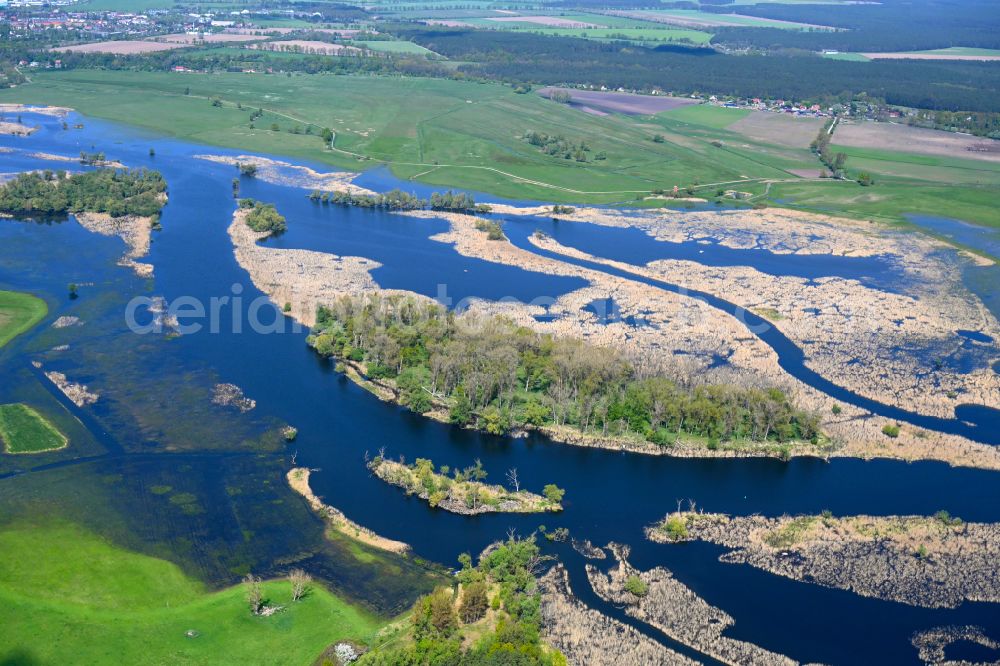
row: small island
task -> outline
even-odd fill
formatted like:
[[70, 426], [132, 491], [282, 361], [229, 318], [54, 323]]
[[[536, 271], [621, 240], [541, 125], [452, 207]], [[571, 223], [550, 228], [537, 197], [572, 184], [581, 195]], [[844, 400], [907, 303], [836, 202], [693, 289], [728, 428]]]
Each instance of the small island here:
[[367, 466], [381, 480], [400, 487], [428, 502], [431, 506], [462, 515], [473, 515], [492, 512], [515, 513], [537, 513], [562, 510], [561, 502], [565, 491], [552, 484], [546, 485], [541, 496], [516, 487], [512, 492], [502, 486], [483, 483], [487, 474], [478, 460], [474, 466], [461, 470], [451, 470], [446, 465], [436, 469], [432, 461], [418, 458], [413, 465], [388, 460], [381, 455], [373, 459]]
[[850, 591], [860, 595], [931, 608], [955, 608], [965, 601], [1000, 602], [1000, 581], [996, 574], [996, 563], [1000, 557], [1000, 525], [965, 522], [942, 511], [932, 516], [862, 516], [836, 517], [829, 513], [792, 517], [733, 516], [679, 510], [645, 531], [649, 540], [659, 543], [674, 543], [699, 539], [732, 549], [720, 558], [724, 562], [750, 565], [792, 579]]

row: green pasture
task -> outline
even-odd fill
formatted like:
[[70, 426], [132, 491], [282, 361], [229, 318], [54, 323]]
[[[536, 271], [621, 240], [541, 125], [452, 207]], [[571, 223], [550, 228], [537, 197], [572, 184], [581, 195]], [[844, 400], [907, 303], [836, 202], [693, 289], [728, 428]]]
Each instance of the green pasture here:
[[29, 330], [44, 318], [48, 312], [47, 304], [41, 299], [26, 293], [7, 291], [0, 290], [0, 347], [2, 347], [15, 337]]
[[15, 523], [0, 530], [0, 626], [0, 663], [155, 664], [310, 664], [329, 645], [340, 640], [368, 641], [384, 622], [336, 597], [316, 583], [302, 601], [291, 603], [287, 581], [268, 581], [263, 585], [266, 601], [286, 608], [269, 618], [251, 615], [241, 585], [212, 592], [170, 562], [120, 549], [87, 530], [70, 523], [56, 522], [39, 524]]

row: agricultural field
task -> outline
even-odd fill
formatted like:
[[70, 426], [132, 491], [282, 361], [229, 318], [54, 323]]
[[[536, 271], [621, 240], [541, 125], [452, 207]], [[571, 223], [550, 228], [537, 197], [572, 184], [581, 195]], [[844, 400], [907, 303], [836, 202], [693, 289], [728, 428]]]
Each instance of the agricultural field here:
[[711, 127], [719, 129], [723, 129], [744, 118], [751, 113], [747, 110], [729, 108], [705, 104], [694, 104], [666, 111], [666, 117], [677, 122], [685, 122], [706, 127]]
[[173, 43], [142, 40], [116, 40], [112, 41], [97, 42], [52, 48], [56, 52], [85, 53], [103, 53], [119, 55], [131, 55], [173, 50], [190, 46], [184, 43]]
[[395, 41], [377, 40], [375, 41], [352, 41], [353, 45], [372, 51], [397, 54], [418, 55], [440, 57], [436, 53], [424, 47], [409, 41]]
[[834, 137], [834, 143], [845, 147], [906, 152], [967, 160], [979, 160], [1000, 163], [1000, 141], [963, 134], [946, 132], [894, 123], [859, 122], [861, 123], [842, 123], [837, 127]]
[[667, 9], [657, 10], [618, 10], [610, 11], [609, 15], [670, 24], [691, 28], [742, 27], [756, 27], [777, 28], [793, 30], [819, 29], [834, 30], [831, 26], [826, 26], [773, 19], [762, 18], [738, 14], [721, 14], [696, 10]]
[[[235, 663], [312, 663], [330, 643], [340, 640], [366, 641], [384, 622], [336, 597], [316, 583], [300, 602], [290, 603], [288, 581], [267, 581], [263, 589], [268, 602], [287, 606], [273, 617], [256, 617], [249, 612], [241, 585], [212, 592], [170, 562], [120, 549], [92, 533], [71, 523], [54, 522], [39, 524], [13, 524], [0, 528], [0, 624], [0, 661], [7, 663], [175, 663], [198, 664]], [[46, 638], [26, 642], [27, 636]]]
[[0, 405], [0, 443], [7, 454], [29, 454], [57, 450], [68, 445], [68, 439], [61, 433], [43, 416], [31, 407], [23, 404], [12, 404]]
[[48, 311], [47, 304], [40, 298], [24, 293], [0, 290], [0, 349], [14, 338], [30, 329], [45, 317]]
[[925, 60], [948, 61], [1000, 61], [1000, 50], [988, 49], [973, 49], [961, 47], [954, 47], [946, 49], [922, 51], [894, 52], [869, 52], [860, 54], [868, 60]]
[[539, 89], [538, 94], [548, 99], [555, 94], [569, 95], [568, 105], [583, 111], [598, 115], [612, 113], [618, 113], [628, 115], [651, 115], [696, 104], [694, 100], [676, 97], [643, 95], [615, 92], [594, 91], [548, 87]]

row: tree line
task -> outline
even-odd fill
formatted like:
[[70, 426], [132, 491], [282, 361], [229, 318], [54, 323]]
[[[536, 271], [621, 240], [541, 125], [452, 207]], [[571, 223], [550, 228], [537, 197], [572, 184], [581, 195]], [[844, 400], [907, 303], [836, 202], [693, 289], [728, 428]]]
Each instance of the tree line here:
[[573, 37], [552, 36], [516, 31], [481, 31], [407, 26], [396, 30], [396, 34], [453, 59], [466, 62], [457, 69], [469, 77], [492, 79], [518, 85], [585, 85], [612, 89], [655, 90], [807, 101], [844, 93], [863, 93], [886, 100], [889, 104], [926, 109], [1000, 112], [1000, 68], [989, 62], [925, 61], [890, 61], [854, 62], [817, 57], [814, 51], [804, 55], [731, 55], [704, 48], [649, 48], [615, 42], [604, 43]]
[[364, 364], [368, 377], [395, 381], [401, 403], [422, 414], [439, 402], [447, 405], [451, 422], [499, 434], [527, 426], [553, 426], [606, 437], [638, 437], [662, 445], [671, 445], [679, 438], [705, 440], [710, 447], [731, 440], [762, 442], [819, 441], [819, 416], [797, 408], [782, 391], [721, 385], [696, 385], [670, 377], [664, 368], [645, 368], [628, 360], [616, 350], [589, 345], [577, 339], [540, 334], [499, 317], [458, 316], [444, 308], [401, 295], [376, 295], [366, 298], [342, 297], [331, 306], [318, 308], [316, 325], [307, 342], [321, 355]]
[[473, 195], [463, 192], [454, 192], [450, 190], [443, 193], [433, 192], [429, 199], [423, 199], [397, 188], [384, 193], [364, 194], [341, 190], [329, 192], [314, 190], [308, 195], [311, 201], [320, 204], [332, 204], [389, 210], [417, 210], [429, 208], [432, 210], [485, 213], [490, 211], [489, 205], [476, 203]]
[[115, 217], [127, 215], [156, 216], [163, 207], [166, 184], [160, 172], [144, 169], [102, 169], [71, 174], [61, 170], [23, 173], [0, 187], [0, 211], [13, 215], [54, 214], [86, 212], [106, 213]]

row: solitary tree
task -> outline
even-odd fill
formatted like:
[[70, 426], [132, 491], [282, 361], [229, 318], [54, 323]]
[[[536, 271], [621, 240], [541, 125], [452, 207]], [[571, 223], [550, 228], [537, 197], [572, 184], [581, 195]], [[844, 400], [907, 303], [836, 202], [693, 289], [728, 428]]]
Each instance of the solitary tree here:
[[309, 584], [312, 580], [311, 576], [301, 569], [292, 569], [288, 575], [288, 579], [291, 585], [292, 597], [293, 602], [301, 599], [307, 590]]
[[263, 604], [263, 595], [261, 585], [261, 579], [255, 576], [250, 572], [243, 578], [246, 594], [246, 600], [253, 614], [259, 614]]
[[520, 488], [517, 468], [511, 468], [507, 473], [507, 478], [513, 488], [515, 492], [519, 492]]

